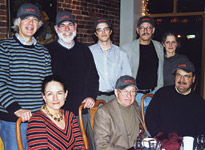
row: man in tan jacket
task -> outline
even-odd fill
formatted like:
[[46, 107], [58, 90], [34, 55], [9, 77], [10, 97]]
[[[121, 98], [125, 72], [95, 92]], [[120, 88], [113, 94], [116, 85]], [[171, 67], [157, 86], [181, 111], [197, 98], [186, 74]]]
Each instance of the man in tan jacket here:
[[114, 92], [115, 92], [116, 98], [112, 100], [98, 109], [95, 115], [94, 126], [94, 138], [95, 142], [96, 150], [126, 150], [134, 145], [141, 131], [138, 124], [142, 124], [144, 131], [145, 131], [143, 137], [147, 135], [147, 132], [144, 127], [139, 111], [139, 107], [136, 101], [135, 102], [135, 97], [137, 92], [137, 88], [135, 79], [133, 77], [125, 75], [121, 77], [117, 80]]

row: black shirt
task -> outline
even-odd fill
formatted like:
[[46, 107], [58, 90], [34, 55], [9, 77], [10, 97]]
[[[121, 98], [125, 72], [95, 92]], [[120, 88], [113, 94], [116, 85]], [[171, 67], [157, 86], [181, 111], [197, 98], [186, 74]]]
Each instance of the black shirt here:
[[158, 63], [158, 59], [156, 51], [152, 42], [151, 41], [149, 45], [141, 45], [140, 43], [140, 49], [139, 66], [137, 76], [136, 78], [137, 86], [140, 89], [151, 89], [156, 87], [157, 85], [157, 79]]

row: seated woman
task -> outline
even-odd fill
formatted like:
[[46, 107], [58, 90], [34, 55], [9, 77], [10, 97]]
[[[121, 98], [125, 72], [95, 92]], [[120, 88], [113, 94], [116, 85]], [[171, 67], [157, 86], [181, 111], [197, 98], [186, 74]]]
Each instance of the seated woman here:
[[45, 102], [45, 106], [42, 106], [41, 110], [32, 115], [28, 125], [27, 132], [27, 137], [29, 149], [59, 149], [63, 150], [78, 149], [84, 149], [84, 145], [81, 133], [79, 127], [78, 123], [75, 116], [72, 112], [62, 110], [61, 108], [64, 104], [68, 92], [65, 88], [65, 86], [61, 79], [57, 76], [52, 75], [45, 78], [42, 85], [42, 96]]
[[173, 85], [174, 85], [174, 79], [175, 77], [173, 73], [172, 73], [173, 71], [177, 66], [181, 62], [185, 62], [189, 59], [184, 55], [181, 55], [177, 53], [176, 52], [177, 48], [181, 47], [177, 37], [174, 33], [170, 32], [166, 32], [168, 33], [165, 33], [162, 39], [162, 43], [165, 49], [164, 67], [164, 86]]

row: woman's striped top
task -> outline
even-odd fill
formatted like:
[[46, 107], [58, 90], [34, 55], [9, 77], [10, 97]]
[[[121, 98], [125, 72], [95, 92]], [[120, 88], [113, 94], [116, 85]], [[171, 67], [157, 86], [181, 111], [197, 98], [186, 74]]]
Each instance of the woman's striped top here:
[[28, 145], [30, 150], [40, 150], [44, 149], [55, 150], [79, 150], [84, 149], [84, 143], [82, 137], [77, 120], [72, 112], [67, 111], [63, 111], [65, 120], [65, 128], [63, 129], [60, 128], [52, 121], [42, 112], [41, 111], [37, 111], [31, 118], [28, 125], [27, 132], [27, 137]]
[[14, 112], [21, 108], [31, 110], [32, 113], [40, 109], [44, 102], [41, 95], [41, 87], [42, 81], [46, 76], [51, 75], [51, 64], [50, 55], [46, 48], [40, 44], [30, 45], [24, 45], [14, 36], [7, 39], [0, 41], [0, 105], [0, 120], [11, 121], [16, 121], [16, 118], [11, 116]]

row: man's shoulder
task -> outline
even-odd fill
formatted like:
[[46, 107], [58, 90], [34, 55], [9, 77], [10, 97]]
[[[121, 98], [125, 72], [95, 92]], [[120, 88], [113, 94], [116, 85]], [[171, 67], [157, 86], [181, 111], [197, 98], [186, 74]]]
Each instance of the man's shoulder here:
[[174, 91], [175, 90], [175, 86], [173, 85], [169, 86], [167, 86], [161, 87], [161, 88], [157, 90], [155, 94], [161, 94], [165, 95], [169, 94], [169, 93]]
[[0, 40], [0, 45], [12, 45], [14, 41], [15, 43], [16, 39], [15, 41], [14, 36], [10, 37], [9, 38]]
[[54, 41], [50, 43], [43, 45], [47, 48], [51, 48], [59, 42], [56, 41], [58, 40]]
[[157, 46], [161, 48], [162, 49], [163, 49], [163, 45], [158, 41], [154, 40], [151, 40], [155, 47], [156, 46]]
[[91, 51], [92, 52], [96, 49], [97, 45], [97, 42], [96, 44], [90, 45], [89, 48]]
[[114, 109], [113, 106], [114, 104], [115, 106], [116, 100], [117, 99], [114, 99], [110, 101], [99, 108], [98, 107], [98, 111], [103, 112], [101, 111], [110, 112], [108, 111]]
[[137, 45], [139, 43], [139, 39], [137, 39], [126, 43], [121, 46], [123, 48], [124, 48]]

